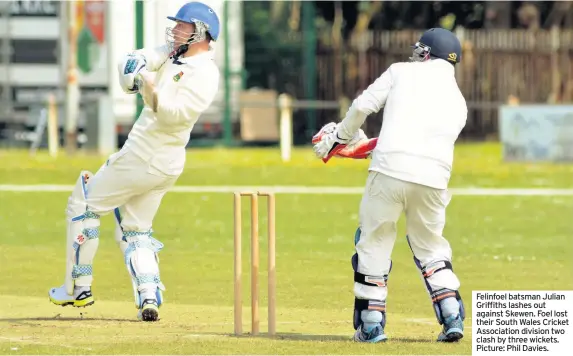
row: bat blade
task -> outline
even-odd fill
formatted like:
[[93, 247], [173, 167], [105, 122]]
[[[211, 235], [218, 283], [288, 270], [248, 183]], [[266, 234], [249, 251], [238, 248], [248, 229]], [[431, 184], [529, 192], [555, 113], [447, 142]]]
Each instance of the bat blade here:
[[157, 92], [158, 91], [154, 90], [152, 96], [152, 108], [153, 112], [157, 112], [158, 103]]

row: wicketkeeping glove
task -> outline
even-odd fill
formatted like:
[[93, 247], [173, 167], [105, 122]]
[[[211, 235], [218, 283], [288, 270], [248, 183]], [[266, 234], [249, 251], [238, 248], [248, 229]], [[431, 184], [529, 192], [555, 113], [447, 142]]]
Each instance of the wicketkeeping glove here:
[[[332, 157], [348, 158], [355, 159], [364, 159], [370, 157], [379, 139], [375, 138], [368, 139], [362, 129], [356, 135], [345, 144], [338, 145], [328, 156], [322, 159], [326, 163]], [[316, 146], [326, 137], [336, 131], [338, 125], [332, 122], [323, 127], [312, 139], [312, 143]]]
[[[317, 157], [322, 159], [326, 163], [331, 157], [335, 155], [349, 143], [351, 139], [346, 139], [339, 137], [337, 127], [335, 123], [329, 123], [320, 131], [324, 130], [325, 134], [323, 135], [321, 140], [314, 145], [313, 149]], [[331, 124], [335, 124], [333, 128]]]

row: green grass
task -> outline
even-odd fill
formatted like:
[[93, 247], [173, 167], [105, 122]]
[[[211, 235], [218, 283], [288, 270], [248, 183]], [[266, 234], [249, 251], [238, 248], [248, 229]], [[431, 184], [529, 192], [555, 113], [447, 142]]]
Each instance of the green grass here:
[[[291, 162], [283, 163], [278, 149], [256, 148], [235, 149], [231, 150], [221, 148], [211, 149], [189, 149], [186, 169], [177, 183], [181, 185], [255, 185], [360, 186], [364, 184], [369, 160], [351, 160], [333, 159], [326, 165], [316, 158], [310, 148], [295, 148]], [[573, 187], [573, 165], [564, 164], [536, 163], [503, 163], [500, 144], [488, 143], [486, 144], [465, 144], [457, 145], [451, 187], [545, 187], [566, 188]], [[96, 171], [108, 158], [95, 155], [80, 154], [70, 159], [63, 154], [54, 160], [43, 152], [32, 158], [24, 151], [0, 151], [0, 184], [74, 184], [80, 169]]]
[[[62, 308], [49, 304], [47, 296], [48, 288], [61, 284], [64, 271], [64, 213], [67, 193], [20, 193], [0, 191], [0, 256], [0, 354], [409, 354], [471, 354], [471, 290], [573, 290], [573, 229], [569, 220], [573, 211], [573, 197], [454, 197], [449, 207], [445, 232], [454, 252], [454, 268], [462, 283], [461, 292], [468, 310], [466, 337], [459, 344], [445, 345], [434, 342], [439, 328], [426, 292], [418, 275], [405, 239], [404, 224], [401, 220], [389, 283], [387, 334], [391, 338], [386, 344], [366, 345], [351, 342], [353, 305], [351, 257], [360, 195], [277, 195], [277, 338], [266, 336], [266, 243], [264, 206], [261, 202], [261, 337], [233, 337], [233, 273], [232, 200], [228, 194], [196, 194], [174, 193], [167, 195], [154, 224], [156, 235], [166, 245], [161, 254], [162, 277], [167, 288], [160, 323], [148, 324], [136, 322], [131, 285], [121, 254], [113, 239], [112, 217], [103, 218], [100, 247], [95, 264], [94, 292], [97, 304], [87, 309]], [[233, 185], [363, 185], [367, 162], [345, 162], [340, 160], [326, 166], [314, 159], [309, 150], [296, 150], [293, 163], [281, 164], [276, 149], [192, 150], [187, 171], [178, 184]], [[505, 164], [499, 161], [499, 149], [492, 145], [459, 146], [452, 186], [571, 187], [572, 165]], [[23, 152], [2, 152], [0, 156], [0, 184], [72, 184], [80, 168], [96, 169], [102, 160], [96, 157], [52, 160], [43, 155], [31, 160]], [[245, 240], [243, 252], [243, 279], [244, 331], [250, 331], [249, 247]], [[244, 206], [244, 239], [248, 240], [248, 206]], [[19, 161], [23, 168], [14, 173]]]

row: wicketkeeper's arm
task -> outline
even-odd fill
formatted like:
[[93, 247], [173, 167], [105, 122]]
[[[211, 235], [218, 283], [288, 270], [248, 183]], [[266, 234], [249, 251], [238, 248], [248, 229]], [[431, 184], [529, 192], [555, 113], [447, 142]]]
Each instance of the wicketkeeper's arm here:
[[368, 115], [379, 112], [385, 104], [393, 83], [392, 76], [392, 66], [391, 66], [378, 78], [359, 96], [354, 100], [345, 117], [340, 124], [338, 129], [338, 133], [341, 138], [346, 139], [353, 137], [364, 123]]
[[[361, 159], [369, 158], [377, 144], [378, 138], [374, 138], [368, 139], [362, 130], [359, 130], [359, 133], [351, 140], [332, 155], [333, 156], [342, 158]], [[315, 145], [324, 139], [326, 135], [328, 135], [335, 131], [338, 125], [332, 122], [321, 128], [319, 132], [313, 136], [311, 143]], [[323, 159], [326, 164], [331, 156]]]

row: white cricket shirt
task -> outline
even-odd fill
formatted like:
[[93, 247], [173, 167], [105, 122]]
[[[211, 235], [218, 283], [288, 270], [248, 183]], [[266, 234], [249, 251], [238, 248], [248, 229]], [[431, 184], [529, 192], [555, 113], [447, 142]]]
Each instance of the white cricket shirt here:
[[367, 116], [384, 108], [383, 123], [376, 148], [373, 152], [372, 159], [369, 169], [402, 180], [440, 189], [446, 189], [451, 175], [455, 142], [466, 123], [467, 117], [467, 109], [466, 102], [457, 84], [454, 74], [454, 68], [449, 62], [439, 59], [422, 62], [402, 62], [393, 64], [354, 101], [341, 125], [340, 136], [344, 138], [352, 136], [364, 122]]
[[154, 83], [157, 92], [158, 106], [156, 114], [146, 105], [132, 128], [124, 147], [132, 151], [145, 161], [149, 162], [151, 167], [166, 175], [178, 175], [182, 173], [185, 164], [186, 154], [185, 148], [189, 140], [194, 124], [198, 121], [199, 117], [213, 102], [218, 91], [220, 73], [214, 61], [212, 51], [184, 58], [180, 57], [176, 63], [171, 57], [166, 46], [153, 49], [143, 49], [136, 51], [144, 56], [146, 60], [146, 71], [156, 72]]

